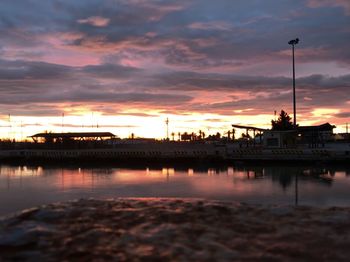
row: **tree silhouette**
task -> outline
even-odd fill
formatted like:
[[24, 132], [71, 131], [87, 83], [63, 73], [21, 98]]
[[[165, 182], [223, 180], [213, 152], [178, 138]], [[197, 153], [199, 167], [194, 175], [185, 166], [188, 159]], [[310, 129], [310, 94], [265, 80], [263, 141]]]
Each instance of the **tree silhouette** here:
[[293, 124], [291, 120], [291, 117], [283, 110], [282, 109], [277, 120], [271, 120], [272, 126], [272, 130], [292, 130], [293, 128]]

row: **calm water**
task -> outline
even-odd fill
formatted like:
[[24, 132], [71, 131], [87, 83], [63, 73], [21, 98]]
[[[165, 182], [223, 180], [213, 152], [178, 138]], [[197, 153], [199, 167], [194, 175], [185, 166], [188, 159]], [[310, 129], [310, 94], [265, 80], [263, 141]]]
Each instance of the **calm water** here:
[[4, 166], [0, 167], [0, 215], [42, 204], [85, 197], [182, 197], [242, 201], [250, 203], [280, 204], [326, 206], [350, 206], [350, 167], [288, 166], [233, 166], [217, 168], [144, 168], [135, 169], [129, 168], [66, 168], [31, 166]]

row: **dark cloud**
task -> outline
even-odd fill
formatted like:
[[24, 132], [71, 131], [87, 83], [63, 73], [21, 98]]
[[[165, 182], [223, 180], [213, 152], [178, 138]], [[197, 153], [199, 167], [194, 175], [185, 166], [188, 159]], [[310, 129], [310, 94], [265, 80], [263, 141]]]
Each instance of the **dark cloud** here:
[[[161, 108], [172, 107], [171, 112], [189, 110], [203, 112], [208, 111], [226, 114], [235, 110], [247, 110], [243, 114], [253, 114], [259, 111], [264, 112], [280, 108], [290, 107], [291, 95], [291, 79], [286, 77], [245, 76], [225, 74], [199, 73], [182, 71], [151, 75], [145, 76], [141, 83], [137, 78], [144, 71], [133, 67], [122, 66], [117, 64], [103, 64], [98, 66], [72, 67], [44, 63], [19, 61], [6, 61], [2, 60], [0, 64], [0, 89], [3, 94], [0, 99], [0, 103], [8, 105], [38, 104], [38, 111], [32, 106], [31, 112], [37, 115], [56, 115], [59, 111], [53, 108], [39, 109], [41, 103], [55, 104], [64, 103], [88, 103], [92, 106], [97, 106], [96, 110], [112, 114], [116, 109], [109, 110], [108, 107], [98, 106], [104, 103], [118, 105], [130, 105], [134, 104], [151, 106], [155, 108]], [[350, 97], [347, 92], [350, 86], [350, 75], [336, 76], [313, 75], [297, 79], [297, 88], [298, 104], [302, 110], [307, 111], [307, 108], [344, 106]], [[212, 103], [212, 102], [197, 104], [193, 99], [195, 93], [200, 96], [201, 92], [222, 93], [228, 92], [226, 101]], [[240, 96], [240, 92], [244, 92], [251, 98], [244, 98]], [[104, 79], [112, 79], [112, 82], [104, 83]], [[17, 109], [13, 112], [27, 111], [25, 109]], [[133, 87], [134, 91], [128, 88]]]
[[[76, 92], [63, 94], [60, 101], [71, 101], [75, 99], [79, 101], [86, 102], [91, 102], [96, 101], [100, 102], [117, 103], [152, 103], [160, 105], [169, 105], [188, 102], [192, 100], [192, 97], [184, 95], [159, 94], [141, 93], [110, 93], [102, 92], [104, 93], [98, 92]], [[57, 97], [54, 97], [53, 100], [56, 101]]]
[[123, 66], [116, 64], [103, 64], [101, 65], [95, 65], [87, 66], [83, 67], [82, 71], [87, 74], [100, 78], [122, 78], [135, 76], [135, 75], [143, 70], [139, 69], [133, 67]]
[[15, 61], [0, 60], [0, 80], [10, 80], [37, 79], [35, 80], [42, 79], [59, 79], [67, 77], [73, 73], [70, 67], [62, 65], [53, 64], [42, 62]]
[[252, 90], [265, 89], [263, 90], [284, 86], [290, 83], [291, 79], [284, 77], [275, 77], [253, 76], [234, 75], [226, 74], [213, 74], [207, 73], [207, 74], [191, 72], [183, 72], [173, 72], [155, 76], [151, 81], [150, 85], [163, 86], [178, 90], [210, 90], [235, 90], [246, 89], [248, 88]]
[[9, 105], [14, 104], [16, 105], [30, 102], [31, 103], [52, 103], [75, 102], [86, 103], [90, 102], [95, 103], [111, 103], [120, 104], [127, 103], [138, 104], [136, 103], [145, 104], [154, 104], [154, 106], [164, 105], [169, 105], [169, 106], [180, 103], [185, 103], [191, 101], [192, 97], [185, 95], [168, 94], [132, 93], [123, 93], [101, 92], [97, 91], [75, 90], [70, 91], [63, 91], [65, 92], [58, 91], [54, 93], [53, 92], [45, 94], [17, 94], [11, 97], [12, 99], [0, 99], [0, 103]]
[[[178, 90], [192, 90], [215, 91], [245, 90], [254, 92], [263, 91], [267, 92], [278, 89], [290, 89], [292, 81], [291, 78], [285, 77], [248, 76], [241, 75], [200, 73], [181, 71], [183, 72], [172, 72], [153, 76], [150, 80], [149, 86], [150, 85]], [[315, 89], [318, 90], [322, 89], [327, 90], [330, 88], [338, 87], [344, 90], [350, 86], [350, 74], [335, 77], [323, 75], [311, 75], [307, 77], [301, 77], [296, 80], [298, 87], [308, 88], [312, 87], [311, 91]]]
[[336, 117], [343, 118], [350, 118], [350, 112], [343, 112], [335, 114]]
[[10, 104], [0, 102], [0, 112], [2, 112], [6, 117], [8, 120], [8, 113], [12, 116], [31, 116], [42, 117], [55, 116], [59, 116], [62, 114], [62, 110], [58, 105], [52, 104], [47, 104], [29, 103], [31, 102], [25, 103], [17, 103], [12, 105]]
[[[248, 93], [250, 98], [244, 98], [239, 95], [227, 96], [224, 102], [195, 103], [191, 104], [190, 110], [202, 112], [208, 112], [224, 114], [233, 113], [238, 110], [243, 110], [242, 114], [252, 115], [262, 113], [270, 113], [276, 110], [284, 109], [292, 112], [292, 83], [291, 79], [280, 77], [250, 77], [238, 76], [193, 74], [184, 76], [180, 74], [175, 77], [171, 77], [169, 82], [165, 81], [164, 86], [171, 86], [172, 89], [185, 90], [210, 91], [213, 95], [217, 92], [237, 92], [244, 91]], [[346, 107], [348, 101], [350, 101], [350, 93], [348, 92], [350, 85], [350, 75], [346, 75], [337, 77], [333, 77], [318, 75], [313, 75], [297, 79], [297, 103], [299, 112], [309, 113], [314, 108], [320, 108], [324, 107], [331, 108]], [[165, 80], [169, 80], [167, 76]]]
[[330, 76], [318, 75], [312, 75], [307, 77], [303, 77], [298, 79], [298, 84], [304, 87], [308, 87], [325, 88], [325, 89], [329, 88], [333, 88], [337, 87], [342, 88], [349, 88], [350, 86], [350, 74], [346, 75], [345, 75], [334, 77]]
[[[42, 37], [48, 34], [73, 32], [79, 35], [76, 39], [66, 40], [66, 45], [86, 48], [95, 51], [105, 49], [110, 52], [124, 50], [131, 52], [148, 49], [149, 52], [156, 50], [163, 56], [166, 62], [172, 65], [189, 65], [203, 67], [222, 65], [233, 65], [238, 61], [252, 64], [267, 58], [271, 60], [287, 60], [286, 55], [281, 55], [281, 51], [288, 49], [287, 41], [292, 37], [299, 36], [302, 40], [299, 47], [306, 50], [300, 59], [305, 62], [316, 61], [336, 61], [349, 64], [350, 54], [345, 51], [350, 38], [348, 28], [350, 17], [340, 12], [336, 5], [330, 5], [331, 8], [323, 9], [308, 6], [302, 1], [286, 1], [279, 3], [273, 1], [255, 2], [219, 0], [215, 3], [207, 1], [116, 1], [113, 5], [108, 1], [61, 1], [57, 2], [23, 1], [19, 4], [13, 1], [6, 0], [1, 2], [0, 30], [5, 44], [38, 45]], [[91, 26], [91, 23], [79, 23], [93, 17], [108, 20], [105, 26]], [[32, 12], [27, 10], [37, 10]]]

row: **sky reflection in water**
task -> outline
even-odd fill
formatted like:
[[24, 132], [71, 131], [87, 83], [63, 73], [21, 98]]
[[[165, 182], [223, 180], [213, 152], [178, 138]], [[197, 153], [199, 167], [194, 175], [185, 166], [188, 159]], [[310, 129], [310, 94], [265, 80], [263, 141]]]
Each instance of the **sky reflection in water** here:
[[296, 202], [301, 205], [330, 206], [336, 205], [343, 206], [350, 204], [350, 167], [282, 166], [243, 166], [212, 168], [144, 168], [140, 169], [122, 168], [51, 168], [20, 166], [0, 166], [0, 215], [42, 204], [85, 197], [105, 198], [112, 197], [177, 197], [213, 199], [231, 201], [240, 201], [261, 204], [287, 204], [294, 205]]

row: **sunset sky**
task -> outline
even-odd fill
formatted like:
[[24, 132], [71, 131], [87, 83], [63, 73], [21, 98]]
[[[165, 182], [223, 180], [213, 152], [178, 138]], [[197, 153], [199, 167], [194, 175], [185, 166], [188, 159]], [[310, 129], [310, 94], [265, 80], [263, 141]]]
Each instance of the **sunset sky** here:
[[344, 131], [346, 122], [350, 122], [350, 6], [349, 0], [191, 0], [73, 0], [21, 0], [0, 0], [0, 137], [22, 138], [42, 131], [110, 131], [121, 137], [128, 137], [132, 132], [137, 136], [162, 138], [166, 136], [165, 119], [169, 118], [169, 132], [189, 132], [201, 130], [208, 134], [230, 130], [232, 124], [253, 125], [268, 128], [276, 110], [284, 109], [292, 116], [291, 48], [288, 44], [289, 40], [299, 37], [301, 42], [296, 46], [297, 104], [297, 120], [300, 125], [318, 124], [328, 122], [337, 125], [336, 131]]

